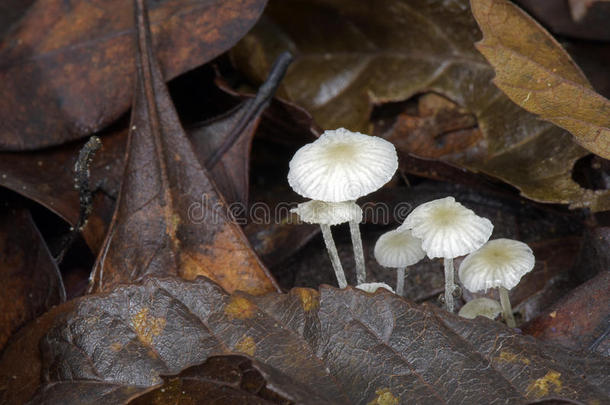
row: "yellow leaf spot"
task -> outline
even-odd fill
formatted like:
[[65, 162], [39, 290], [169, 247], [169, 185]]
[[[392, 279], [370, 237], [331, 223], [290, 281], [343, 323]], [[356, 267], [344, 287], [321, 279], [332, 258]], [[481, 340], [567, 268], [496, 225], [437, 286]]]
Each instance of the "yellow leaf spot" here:
[[256, 344], [253, 338], [249, 336], [245, 336], [236, 344], [235, 349], [236, 351], [252, 356], [254, 355], [256, 348]]
[[307, 312], [317, 309], [319, 306], [319, 293], [315, 290], [304, 288], [296, 288], [293, 290], [299, 297], [303, 310]]
[[111, 347], [110, 345], [111, 350], [115, 352], [119, 352], [123, 347], [120, 343], [116, 342], [116, 343], [111, 344]]
[[131, 318], [132, 325], [140, 341], [141, 341], [146, 345], [150, 346], [154, 337], [159, 335], [163, 330], [166, 324], [166, 320], [163, 318], [156, 318], [149, 315], [149, 308], [144, 308]]
[[252, 303], [246, 298], [242, 296], [232, 296], [229, 302], [226, 306], [224, 310], [225, 314], [232, 319], [245, 319], [252, 318], [256, 312], [256, 306]]
[[526, 394], [528, 397], [532, 396], [535, 398], [540, 398], [548, 395], [551, 390], [555, 393], [559, 393], [562, 388], [562, 383], [560, 379], [561, 374], [558, 371], [550, 370], [544, 377], [537, 379], [530, 384], [527, 389]]
[[501, 355], [495, 359], [500, 362], [517, 363], [522, 363], [526, 365], [530, 365], [530, 360], [513, 353], [507, 351], [503, 351], [499, 354]]
[[551, 318], [555, 318], [557, 315], [557, 311], [554, 311], [549, 314]]
[[398, 399], [392, 394], [389, 388], [380, 388], [375, 392], [377, 396], [374, 400], [368, 403], [368, 405], [398, 405], [399, 403]]

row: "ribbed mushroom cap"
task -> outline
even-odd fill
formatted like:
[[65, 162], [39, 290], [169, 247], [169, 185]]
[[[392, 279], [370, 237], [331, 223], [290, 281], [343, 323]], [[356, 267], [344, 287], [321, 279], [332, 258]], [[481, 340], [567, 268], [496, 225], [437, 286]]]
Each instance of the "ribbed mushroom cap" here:
[[464, 287], [470, 291], [475, 292], [501, 286], [512, 290], [519, 282], [521, 277], [533, 269], [535, 262], [535, 258], [529, 246], [522, 242], [509, 239], [497, 239], [488, 242], [478, 250], [467, 256], [462, 262], [459, 268], [459, 278]]
[[398, 229], [400, 230], [411, 229], [414, 236], [422, 239], [422, 248], [430, 258], [453, 258], [471, 253], [483, 245], [490, 237], [494, 226], [488, 219], [477, 216], [473, 211], [456, 202], [452, 196], [428, 202], [420, 205], [413, 210]]
[[393, 144], [381, 138], [348, 131], [342, 127], [338, 129], [326, 131], [315, 141], [300, 148], [295, 154], [289, 164], [288, 182], [295, 192], [307, 198], [330, 202], [337, 202], [355, 200], [380, 188], [392, 178], [398, 166], [397, 154]]
[[312, 200], [307, 202], [298, 204], [297, 208], [291, 209], [291, 212], [296, 213], [303, 222], [314, 224], [336, 225], [351, 221], [361, 223], [363, 214], [361, 209], [355, 202], [351, 201], [331, 203], [316, 200]]
[[421, 246], [422, 243], [420, 239], [413, 236], [410, 230], [393, 230], [383, 234], [376, 242], [374, 250], [374, 255], [377, 261], [381, 266], [393, 268], [402, 268], [417, 263], [427, 255]]
[[390, 286], [385, 283], [379, 282], [373, 282], [371, 283], [363, 283], [356, 286], [356, 288], [364, 291], [369, 293], [373, 293], [379, 289], [380, 288], [382, 288], [388, 290], [393, 293], [394, 293], [394, 291]]
[[470, 301], [463, 306], [459, 311], [458, 315], [464, 318], [473, 319], [478, 316], [483, 316], [493, 320], [497, 318], [502, 311], [501, 304], [497, 301], [486, 297], [482, 297]]

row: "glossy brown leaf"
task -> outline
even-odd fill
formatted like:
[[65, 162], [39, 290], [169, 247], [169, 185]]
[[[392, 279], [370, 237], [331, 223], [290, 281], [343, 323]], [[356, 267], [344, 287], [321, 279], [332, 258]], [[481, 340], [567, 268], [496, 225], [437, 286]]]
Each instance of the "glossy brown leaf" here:
[[238, 405], [293, 404], [267, 388], [264, 376], [252, 365], [252, 361], [242, 356], [216, 356], [208, 359], [203, 364], [186, 369], [176, 376], [164, 378], [165, 382], [162, 386], [129, 402], [130, 405], [161, 405], [170, 403], [175, 404]]
[[[31, 149], [54, 145], [79, 138], [99, 130], [128, 110], [132, 100], [134, 85], [133, 11], [131, 2], [119, 0], [93, 2], [82, 0], [67, 2], [60, 0], [36, 1], [0, 44], [0, 93], [4, 95], [0, 100], [0, 149], [7, 150]], [[165, 78], [169, 79], [206, 62], [228, 49], [247, 32], [265, 7], [266, 0], [165, 0], [150, 2], [156, 51], [161, 61]]]
[[107, 290], [122, 282], [134, 282], [147, 275], [177, 275], [189, 279], [203, 274], [217, 281], [230, 292], [238, 289], [257, 294], [272, 291], [275, 287], [275, 283], [252, 249], [240, 228], [231, 220], [225, 204], [205, 170], [201, 167], [181, 126], [151, 48], [148, 27], [145, 23], [145, 11], [137, 14], [138, 36], [138, 82], [130, 126], [125, 172], [114, 217], [94, 269], [93, 288], [98, 291]]
[[587, 206], [598, 211], [610, 208], [610, 192], [585, 190], [572, 180], [571, 173], [575, 161], [586, 155], [586, 151], [575, 143], [571, 136], [553, 125], [541, 121], [517, 106], [492, 84], [493, 70], [473, 46], [480, 35], [466, 0], [457, 0], [450, 6], [439, 8], [436, 2], [427, 0], [403, 1], [354, 2], [346, 0], [326, 0], [313, 2], [300, 0], [270, 1], [263, 18], [232, 52], [233, 59], [239, 68], [256, 80], [261, 81], [271, 62], [281, 50], [289, 49], [295, 53], [296, 59], [286, 76], [280, 94], [306, 108], [323, 128], [345, 127], [368, 132], [371, 112], [374, 106], [389, 102], [406, 100], [419, 93], [432, 91], [441, 94], [475, 116], [483, 137], [476, 142], [477, 154], [450, 160], [456, 165], [496, 177], [518, 188], [524, 196], [538, 201], [569, 204], [573, 207]]
[[4, 347], [9, 337], [20, 327], [66, 299], [64, 288], [59, 270], [44, 241], [33, 221], [28, 210], [7, 207], [0, 210], [0, 306], [1, 310], [0, 325], [0, 350]]
[[240, 293], [229, 295], [205, 278], [190, 281], [173, 279], [147, 279], [142, 285], [120, 286], [109, 294], [89, 296], [76, 302], [76, 309], [52, 328], [40, 343], [43, 356], [42, 380], [45, 385], [31, 402], [36, 403], [58, 403], [44, 393], [59, 386], [66, 391], [79, 390], [93, 383], [148, 387], [162, 383], [162, 375], [175, 375], [185, 368], [202, 363], [214, 354], [244, 354], [253, 360], [253, 365], [265, 378], [268, 388], [289, 400], [302, 404], [369, 403], [384, 400], [388, 403], [491, 403], [501, 398], [507, 403], [525, 403], [529, 400], [560, 399], [587, 403], [608, 401], [608, 360], [600, 356], [575, 353], [543, 344], [530, 337], [524, 337], [498, 323], [483, 319], [467, 320], [428, 306], [420, 306], [384, 291], [373, 295], [349, 288], [342, 290], [322, 286], [321, 290], [295, 289], [288, 294], [272, 294], [255, 297]]
[[494, 82], [509, 98], [523, 108], [571, 132], [582, 146], [604, 158], [610, 158], [610, 101], [594, 91], [588, 80], [566, 52], [543, 27], [512, 3], [504, 0], [471, 0], [472, 10], [483, 33], [483, 40], [477, 43], [477, 47], [495, 69], [496, 75]]

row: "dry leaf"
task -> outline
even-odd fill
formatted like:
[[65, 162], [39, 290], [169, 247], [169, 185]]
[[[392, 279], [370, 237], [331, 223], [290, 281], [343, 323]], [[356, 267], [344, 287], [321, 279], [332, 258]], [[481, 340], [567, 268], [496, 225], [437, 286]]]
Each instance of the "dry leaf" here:
[[582, 146], [606, 159], [610, 159], [610, 101], [595, 92], [585, 76], [566, 52], [543, 27], [512, 3], [504, 0], [471, 0], [473, 13], [483, 32], [483, 40], [477, 43], [477, 47], [493, 66], [496, 72], [494, 83], [512, 100], [523, 108], [571, 132]]
[[[0, 150], [25, 150], [55, 145], [80, 138], [101, 129], [118, 118], [129, 109], [132, 101], [134, 85], [133, 11], [132, 2], [123, 0], [89, 1], [38, 0], [34, 3], [22, 19], [17, 22], [0, 44], [0, 95]], [[228, 49], [250, 29], [264, 8], [267, 0], [164, 0], [150, 2], [156, 51], [161, 61], [165, 80], [207, 62]]]
[[99, 254], [94, 270], [92, 289], [97, 291], [108, 290], [121, 282], [136, 282], [146, 275], [177, 275], [190, 279], [202, 274], [212, 278], [230, 292], [238, 289], [257, 294], [268, 292], [277, 288], [273, 279], [251, 248], [239, 226], [232, 222], [225, 203], [199, 162], [181, 126], [152, 51], [149, 32], [144, 20], [146, 12], [137, 13], [138, 32], [137, 85], [128, 142], [126, 166], [117, 207], [104, 244]]
[[297, 56], [287, 74], [279, 94], [307, 109], [324, 129], [344, 126], [352, 130], [369, 131], [369, 119], [374, 106], [389, 102], [406, 100], [419, 93], [432, 91], [442, 95], [475, 115], [483, 138], [475, 144], [480, 152], [468, 159], [457, 159], [450, 162], [474, 171], [480, 171], [514, 185], [527, 197], [538, 201], [569, 204], [573, 207], [589, 206], [594, 211], [610, 209], [610, 192], [582, 189], [571, 177], [574, 162], [588, 153], [575, 143], [568, 133], [523, 111], [491, 83], [493, 71], [473, 45], [480, 35], [466, 0], [455, 0], [442, 7], [432, 0], [402, 1], [384, 0], [373, 3], [342, 0], [279, 0], [271, 1], [263, 17], [251, 32], [232, 51], [232, 57], [239, 68], [259, 82], [278, 53], [288, 48]]
[[365, 404], [384, 398], [400, 403], [492, 403], [499, 398], [510, 404], [547, 399], [560, 399], [587, 403], [608, 401], [608, 358], [572, 352], [543, 344], [530, 337], [523, 336], [499, 323], [484, 319], [466, 320], [429, 306], [419, 306], [386, 291], [370, 294], [350, 288], [342, 290], [326, 287], [319, 290], [295, 289], [289, 294], [272, 294], [256, 297], [240, 293], [228, 295], [215, 284], [203, 278], [192, 281], [174, 279], [147, 279], [142, 285], [120, 286], [109, 294], [88, 296], [77, 301], [73, 312], [59, 319], [39, 344], [43, 355], [42, 387], [32, 401], [37, 404], [70, 403], [65, 400], [69, 393], [80, 392], [84, 398], [93, 399], [95, 386], [154, 388], [163, 382], [162, 375], [176, 375], [186, 368], [202, 363], [212, 355], [244, 354], [253, 360], [253, 365], [265, 378], [269, 389], [298, 404]]

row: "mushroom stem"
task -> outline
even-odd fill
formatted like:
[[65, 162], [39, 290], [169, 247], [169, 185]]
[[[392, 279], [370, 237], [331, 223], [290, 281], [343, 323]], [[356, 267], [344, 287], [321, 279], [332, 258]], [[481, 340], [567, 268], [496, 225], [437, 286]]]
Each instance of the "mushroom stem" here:
[[343, 289], [343, 288], [347, 287], [347, 283], [344, 271], [342, 267], [334, 241], [330, 227], [330, 225], [324, 224], [320, 224], [321, 229], [324, 240], [333, 268], [335, 272], [339, 288]]
[[453, 292], [455, 288], [454, 277], [454, 273], [453, 258], [444, 258], [445, 287], [445, 292], [444, 296], [445, 298], [445, 306], [447, 310], [452, 313], [454, 312]]
[[498, 287], [499, 291], [500, 300], [503, 312], [503, 316], [507, 325], [512, 328], [516, 328], [516, 323], [513, 314], [512, 307], [510, 303], [508, 290], [503, 286]]
[[406, 266], [402, 268], [398, 268], [397, 271], [397, 276], [396, 293], [397, 295], [402, 296], [404, 295], [404, 282], [406, 270]]
[[360, 232], [359, 227], [359, 223], [354, 221], [349, 221], [350, 230], [353, 247], [355, 261], [356, 271], [357, 284], [361, 284], [366, 282], [366, 274], [362, 241]]

